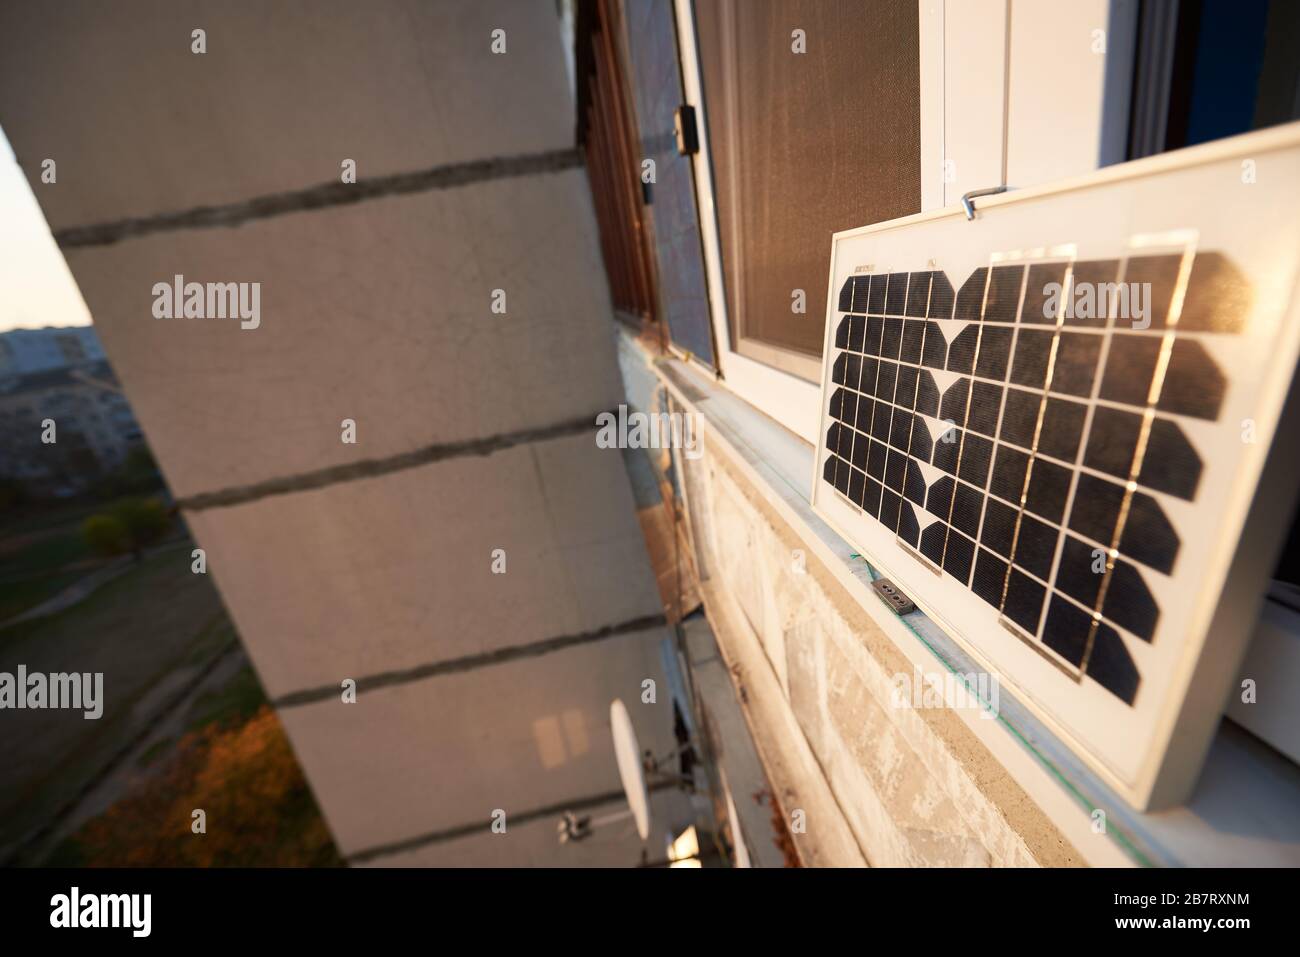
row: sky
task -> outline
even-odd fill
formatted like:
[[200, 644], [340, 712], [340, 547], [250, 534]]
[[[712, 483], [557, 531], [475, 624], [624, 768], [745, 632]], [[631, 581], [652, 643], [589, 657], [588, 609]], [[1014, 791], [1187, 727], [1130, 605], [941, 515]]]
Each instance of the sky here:
[[[15, 328], [90, 325], [91, 316], [52, 236], [37, 202], [2, 130], [0, 130], [0, 333]], [[46, 189], [59, 189], [56, 183], [40, 187]]]

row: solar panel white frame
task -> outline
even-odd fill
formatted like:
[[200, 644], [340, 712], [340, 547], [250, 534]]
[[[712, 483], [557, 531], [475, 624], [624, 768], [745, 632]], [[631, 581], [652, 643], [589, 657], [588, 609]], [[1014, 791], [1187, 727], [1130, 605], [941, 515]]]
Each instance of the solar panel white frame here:
[[[1184, 800], [1195, 781], [1241, 659], [1298, 484], [1296, 443], [1282, 440], [1264, 472], [1300, 350], [1300, 215], [1300, 123], [1118, 166], [1062, 183], [986, 198], [973, 222], [954, 207], [833, 235], [813, 507], [1020, 698], [1116, 790], [1138, 808], [1163, 806]], [[1116, 628], [1140, 678], [1130, 704], [1041, 641], [1054, 581], [1048, 577], [1038, 632], [1020, 627], [952, 575], [938, 570], [826, 476], [833, 424], [830, 404], [838, 389], [836, 363], [847, 351], [836, 342], [842, 316], [856, 314], [860, 302], [841, 312], [840, 292], [853, 276], [942, 272], [956, 294], [980, 267], [1023, 265], [1006, 374], [1016, 362], [1030, 264], [1139, 261], [1170, 253], [1179, 265], [1167, 326], [1135, 333], [1126, 322], [1088, 331], [1104, 338], [1090, 394], [1069, 396], [1086, 404], [1086, 417], [1061, 524], [1068, 528], [1086, 454], [1089, 432], [1102, 407], [1125, 408], [1098, 398], [1114, 342], [1116, 358], [1136, 352], [1131, 336], [1156, 339], [1168, 384], [1172, 351], [1211, 357], [1226, 381], [1220, 405], [1185, 415], [1139, 405], [1126, 410], [1145, 420], [1175, 424], [1202, 460], [1193, 500], [1114, 477], [1132, 502], [1140, 494], [1156, 502], [1180, 541], [1168, 575], [1143, 565], [1123, 552], [1109, 554], [1101, 579], [1118, 580], [1117, 565], [1135, 567], [1160, 612], [1148, 641]], [[1206, 331], [1205, 283], [1198, 283], [1196, 302], [1187, 291], [1197, 264], [1218, 261], [1235, 265], [1250, 304], [1236, 316], [1208, 321], [1239, 325], [1236, 332]], [[1079, 332], [1058, 315], [1054, 323], [1032, 327], [1053, 333], [1052, 356]], [[906, 467], [925, 474], [927, 500], [942, 472], [915, 459]], [[1180, 296], [1200, 318], [1178, 327]], [[854, 428], [854, 441], [871, 449], [872, 434]], [[957, 326], [943, 325], [945, 348], [955, 342]], [[1063, 544], [1056, 545], [1051, 574], [1060, 571]], [[868, 502], [870, 473], [855, 497]], [[1177, 393], [1196, 407], [1196, 389]]]

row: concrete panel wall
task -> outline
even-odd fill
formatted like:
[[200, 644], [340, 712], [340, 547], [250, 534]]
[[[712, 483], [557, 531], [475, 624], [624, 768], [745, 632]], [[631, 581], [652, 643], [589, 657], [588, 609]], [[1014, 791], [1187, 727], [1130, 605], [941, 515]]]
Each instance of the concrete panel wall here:
[[[504, 810], [536, 825], [490, 836], [494, 863], [564, 862], [564, 848], [535, 838], [545, 808], [607, 799], [618, 786], [607, 725], [610, 698], [627, 699], [645, 748], [671, 749], [672, 710], [662, 686], [656, 704], [640, 704], [641, 681], [657, 679], [663, 612], [639, 532], [620, 452], [594, 446], [594, 415], [620, 401], [611, 314], [585, 175], [571, 146], [574, 116], [551, 2], [137, 2], [122, 7], [89, 1], [0, 7], [0, 120], [66, 255], [112, 361], [269, 693], [274, 699], [342, 851], [382, 865], [391, 848], [453, 864], [479, 852], [474, 841], [433, 852]], [[236, 320], [153, 318], [153, 285], [179, 274], [189, 281], [260, 283], [260, 327], [242, 330]], [[356, 159], [360, 189], [394, 173], [418, 175], [356, 203], [338, 182], [343, 159]], [[40, 161], [57, 159], [57, 184], [40, 183]], [[343, 678], [360, 683], [356, 705], [339, 698]], [[207, 53], [191, 53], [191, 30], [206, 30]], [[492, 574], [493, 548], [506, 550], [506, 574]], [[492, 30], [505, 29], [506, 53], [491, 53]], [[356, 421], [356, 443], [341, 441], [341, 420]], [[490, 310], [495, 289], [505, 291], [505, 314]]]
[[[309, 769], [324, 812], [345, 856], [478, 823], [484, 836], [509, 838], [509, 817], [598, 795], [618, 794], [620, 785], [608, 727], [609, 700], [623, 697], [638, 727], [664, 753], [670, 747], [655, 733], [659, 707], [639, 704], [641, 681], [650, 677], [662, 686], [655, 632], [643, 632], [541, 656], [361, 693], [356, 706], [344, 706], [336, 699], [281, 710], [303, 766]], [[495, 809], [506, 811], [506, 835], [493, 835], [489, 826]], [[549, 821], [553, 835], [558, 813]]]
[[[554, 821], [549, 817], [525, 820], [513, 826], [519, 833], [509, 842], [497, 835], [478, 833], [459, 835], [409, 851], [399, 851], [385, 857], [376, 866], [405, 867], [437, 867], [460, 866], [466, 861], [481, 867], [521, 866], [572, 867], [625, 867], [638, 863], [640, 843], [630, 819], [617, 817], [628, 809], [621, 799], [578, 809], [582, 815], [590, 816], [593, 822], [606, 821], [595, 828], [590, 836], [580, 841], [567, 843], [558, 854], [555, 850], [556, 834]], [[690, 819], [689, 802], [679, 791], [657, 791], [650, 796], [653, 819], [663, 821]]]
[[[186, 496], [425, 447], [569, 421], [617, 405], [620, 388], [609, 329], [609, 306], [582, 169], [266, 218], [231, 229], [169, 231], [111, 245], [68, 249], [66, 254], [119, 376], [132, 388], [136, 414], [153, 445], [176, 450], [162, 464], [176, 495]], [[223, 320], [152, 319], [153, 285], [178, 275], [197, 282], [260, 281], [261, 325], [254, 330]], [[347, 417], [357, 422], [357, 443], [342, 444], [340, 424]], [[505, 290], [506, 314], [491, 312], [493, 289]]]
[[[588, 435], [512, 447], [487, 457], [467, 457], [226, 508], [193, 512], [188, 516], [241, 633], [263, 635], [249, 651], [272, 698], [385, 670], [399, 670], [585, 633], [659, 612], [659, 600], [638, 525], [620, 459], [596, 448]], [[494, 573], [492, 554], [498, 548], [505, 550], [506, 574]]]
[[[487, 157], [540, 152], [572, 146], [574, 124], [553, 3], [528, 0], [388, 0], [358, 4], [349, 0], [261, 0], [255, 3], [226, 3], [219, 0], [130, 0], [112, 7], [92, 0], [52, 3], [6, 3], [0, 11], [0, 30], [5, 55], [0, 65], [4, 129], [35, 189], [39, 186], [40, 158], [57, 158], [60, 188], [37, 193], [52, 229], [224, 203], [337, 180], [343, 158], [357, 159], [360, 176], [371, 177]], [[506, 30], [506, 55], [492, 54], [488, 37], [495, 28]], [[191, 53], [194, 29], [206, 30], [207, 53]]]

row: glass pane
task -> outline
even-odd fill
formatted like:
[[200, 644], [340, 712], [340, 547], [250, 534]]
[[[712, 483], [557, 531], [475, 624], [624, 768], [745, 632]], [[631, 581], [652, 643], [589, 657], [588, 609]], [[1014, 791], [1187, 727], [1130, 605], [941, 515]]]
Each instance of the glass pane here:
[[832, 232], [917, 213], [920, 209], [918, 7], [912, 0], [866, 3], [843, 0], [722, 0], [695, 4], [729, 314], [734, 343], [748, 338], [815, 358], [821, 355]]
[[677, 152], [674, 128], [676, 110], [683, 103], [673, 6], [660, 0], [627, 0], [624, 6], [632, 81], [635, 88], [637, 121], [643, 159], [654, 159], [656, 180], [650, 187], [649, 217], [651, 221], [658, 272], [660, 303], [673, 342], [712, 366], [713, 358], [711, 329], [691, 160]]

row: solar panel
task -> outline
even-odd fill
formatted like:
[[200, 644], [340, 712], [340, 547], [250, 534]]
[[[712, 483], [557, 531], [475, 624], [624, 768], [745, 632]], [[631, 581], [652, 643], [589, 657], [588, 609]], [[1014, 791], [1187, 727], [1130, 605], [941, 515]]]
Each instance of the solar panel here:
[[[1239, 158], [1223, 147], [1189, 151], [1184, 163], [1131, 163], [1060, 190], [1000, 197], [971, 222], [950, 210], [838, 234], [833, 243], [814, 507], [1136, 804], [1182, 799], [1209, 740], [1236, 665], [1193, 680], [1194, 668], [1210, 637], [1224, 662], [1238, 659], [1251, 626], [1248, 597], [1234, 622], [1223, 591], [1296, 361], [1298, 319], [1293, 302], [1300, 236], [1295, 217], [1299, 163], [1293, 130], [1251, 161], [1273, 175], [1245, 184]], [[1276, 501], [1276, 525], [1284, 526], [1290, 502]], [[1198, 740], [1171, 745], [1174, 727]]]

